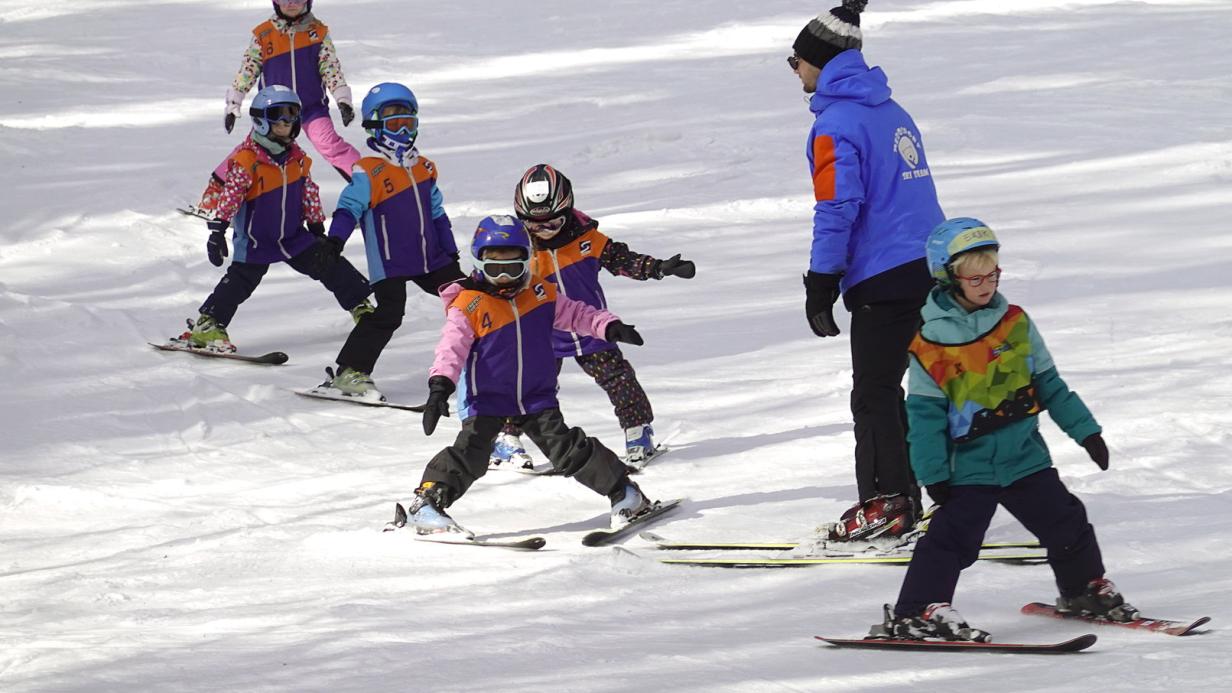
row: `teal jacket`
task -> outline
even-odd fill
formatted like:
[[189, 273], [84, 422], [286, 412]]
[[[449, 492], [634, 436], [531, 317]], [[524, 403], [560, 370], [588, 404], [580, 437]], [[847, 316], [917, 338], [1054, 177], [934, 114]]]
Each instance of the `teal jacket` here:
[[[913, 356], [910, 361], [907, 407], [910, 461], [919, 484], [924, 486], [947, 481], [953, 485], [995, 485], [1005, 487], [1020, 479], [1052, 466], [1050, 454], [1038, 429], [1038, 416], [1033, 415], [963, 443], [955, 443], [950, 434], [948, 415], [950, 402], [945, 393]], [[1086, 406], [1061, 378], [1045, 345], [1034, 324], [1030, 322], [1028, 332], [1031, 349], [1030, 370], [1037, 398], [1053, 419], [1074, 441], [1079, 442], [1102, 430]], [[999, 292], [987, 307], [969, 313], [955, 302], [944, 289], [934, 288], [921, 312], [925, 322], [920, 331], [925, 340], [944, 344], [961, 344], [973, 341], [995, 328], [1010, 306]]]

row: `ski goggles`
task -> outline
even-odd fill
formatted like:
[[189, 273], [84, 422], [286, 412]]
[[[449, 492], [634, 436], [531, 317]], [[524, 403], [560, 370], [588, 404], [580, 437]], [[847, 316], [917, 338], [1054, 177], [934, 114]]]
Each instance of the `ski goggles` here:
[[555, 233], [560, 231], [563, 227], [566, 221], [565, 215], [561, 215], [544, 221], [537, 221], [525, 220], [523, 224], [527, 231], [532, 234]]
[[504, 278], [516, 280], [525, 276], [529, 268], [530, 260], [489, 260], [475, 259], [474, 264], [486, 278], [494, 280]]
[[276, 122], [283, 122], [293, 124], [299, 120], [300, 116], [300, 107], [293, 104], [272, 105], [265, 109], [264, 118], [271, 123]]
[[413, 134], [417, 132], [419, 121], [417, 113], [408, 106], [399, 104], [404, 112], [379, 115], [375, 118], [362, 121], [362, 125], [365, 129], [374, 130], [382, 130], [396, 134]]

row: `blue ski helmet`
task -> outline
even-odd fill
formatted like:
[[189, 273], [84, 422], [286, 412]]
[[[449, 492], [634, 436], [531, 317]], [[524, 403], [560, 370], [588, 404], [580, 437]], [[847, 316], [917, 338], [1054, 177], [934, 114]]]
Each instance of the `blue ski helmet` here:
[[295, 91], [284, 85], [271, 85], [263, 88], [257, 93], [250, 107], [249, 112], [253, 119], [254, 129], [260, 135], [269, 136], [271, 123], [278, 121], [291, 122], [293, 126], [290, 138], [294, 139], [299, 135], [301, 124], [300, 115], [302, 104]]
[[[361, 103], [362, 125], [371, 138], [371, 144], [380, 151], [391, 154], [396, 161], [412, 148], [418, 133], [418, 102], [412, 91], [403, 84], [387, 82], [373, 86]], [[409, 113], [381, 117], [381, 111], [389, 105], [401, 105], [409, 109]]]
[[[521, 221], [510, 215], [494, 215], [486, 217], [479, 222], [471, 246], [471, 253], [474, 266], [472, 277], [477, 281], [491, 283], [491, 281], [504, 275], [519, 281], [498, 291], [502, 296], [510, 297], [526, 285], [530, 276], [530, 262], [533, 254], [531, 240]], [[485, 260], [482, 256], [484, 250], [492, 248], [514, 248], [521, 251], [521, 258], [508, 260]]]
[[933, 278], [944, 287], [954, 283], [952, 272], [950, 265], [955, 257], [962, 253], [981, 248], [999, 249], [999, 243], [993, 231], [983, 222], [975, 218], [961, 217], [946, 220], [936, 227], [930, 234], [926, 242], [926, 259], [929, 271]]

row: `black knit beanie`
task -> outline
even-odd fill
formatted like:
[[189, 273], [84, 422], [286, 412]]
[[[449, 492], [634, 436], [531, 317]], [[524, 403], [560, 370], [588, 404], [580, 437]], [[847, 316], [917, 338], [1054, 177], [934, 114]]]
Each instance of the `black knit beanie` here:
[[834, 57], [845, 50], [862, 48], [862, 34], [860, 28], [860, 15], [869, 0], [843, 0], [841, 6], [819, 15], [810, 21], [800, 32], [793, 45], [794, 52], [802, 59], [820, 69]]

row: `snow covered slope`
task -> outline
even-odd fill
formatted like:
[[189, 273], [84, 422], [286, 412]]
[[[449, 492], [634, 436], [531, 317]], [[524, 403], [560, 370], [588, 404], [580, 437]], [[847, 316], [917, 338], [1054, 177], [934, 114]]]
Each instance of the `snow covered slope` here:
[[[203, 226], [170, 210], [200, 194], [208, 172], [239, 139], [222, 131], [222, 98], [250, 29], [270, 11], [263, 1], [0, 0], [0, 190], [4, 200], [0, 274], [0, 691], [248, 690], [641, 691], [873, 690], [900, 683], [927, 690], [986, 681], [1003, 690], [1151, 689], [1227, 685], [1232, 557], [1225, 542], [1232, 513], [1231, 236], [1231, 3], [1225, 0], [1055, 0], [875, 1], [864, 16], [866, 53], [921, 125], [946, 213], [984, 218], [1004, 240], [1005, 294], [1030, 309], [1065, 375], [1104, 424], [1113, 468], [1103, 474], [1048, 421], [1043, 427], [1064, 478], [1088, 505], [1113, 580], [1150, 615], [1214, 617], [1213, 632], [1186, 640], [1103, 629], [1091, 654], [1064, 659], [837, 652], [816, 645], [813, 634], [860, 636], [896, 595], [902, 568], [839, 566], [780, 572], [734, 572], [666, 566], [579, 544], [580, 535], [606, 523], [607, 502], [569, 480], [493, 472], [453, 508], [458, 521], [486, 533], [546, 535], [549, 548], [536, 554], [432, 545], [378, 531], [456, 424], [426, 440], [415, 415], [302, 400], [289, 390], [319, 383], [352, 323], [320, 287], [278, 266], [232, 324], [231, 335], [245, 351], [287, 350], [290, 364], [266, 369], [154, 352], [143, 344], [177, 333], [221, 274], [205, 261]], [[423, 103], [421, 150], [438, 163], [446, 204], [462, 240], [482, 215], [508, 210], [513, 185], [526, 166], [548, 160], [574, 179], [579, 207], [600, 219], [605, 232], [659, 257], [681, 252], [699, 264], [694, 281], [605, 281], [612, 307], [645, 335], [647, 346], [627, 350], [677, 451], [642, 475], [648, 493], [692, 500], [657, 531], [685, 539], [792, 539], [833, 518], [853, 499], [847, 338], [816, 340], [801, 317], [812, 204], [803, 151], [811, 114], [784, 59], [799, 28], [830, 3], [653, 0], [433, 3], [317, 0], [356, 93], [389, 79], [409, 82]], [[956, 604], [972, 622], [1006, 640], [1059, 640], [1089, 628], [1017, 615], [1021, 603], [1054, 596], [1047, 568], [979, 565], [965, 573]], [[401, 401], [420, 401], [441, 315], [438, 302], [419, 294], [375, 374], [382, 389]], [[622, 439], [603, 393], [572, 363], [561, 378], [565, 416], [617, 447]], [[331, 210], [342, 184], [323, 164], [316, 169]], [[1025, 532], [999, 515], [989, 537], [1015, 539]], [[356, 123], [342, 133], [360, 146]]]

